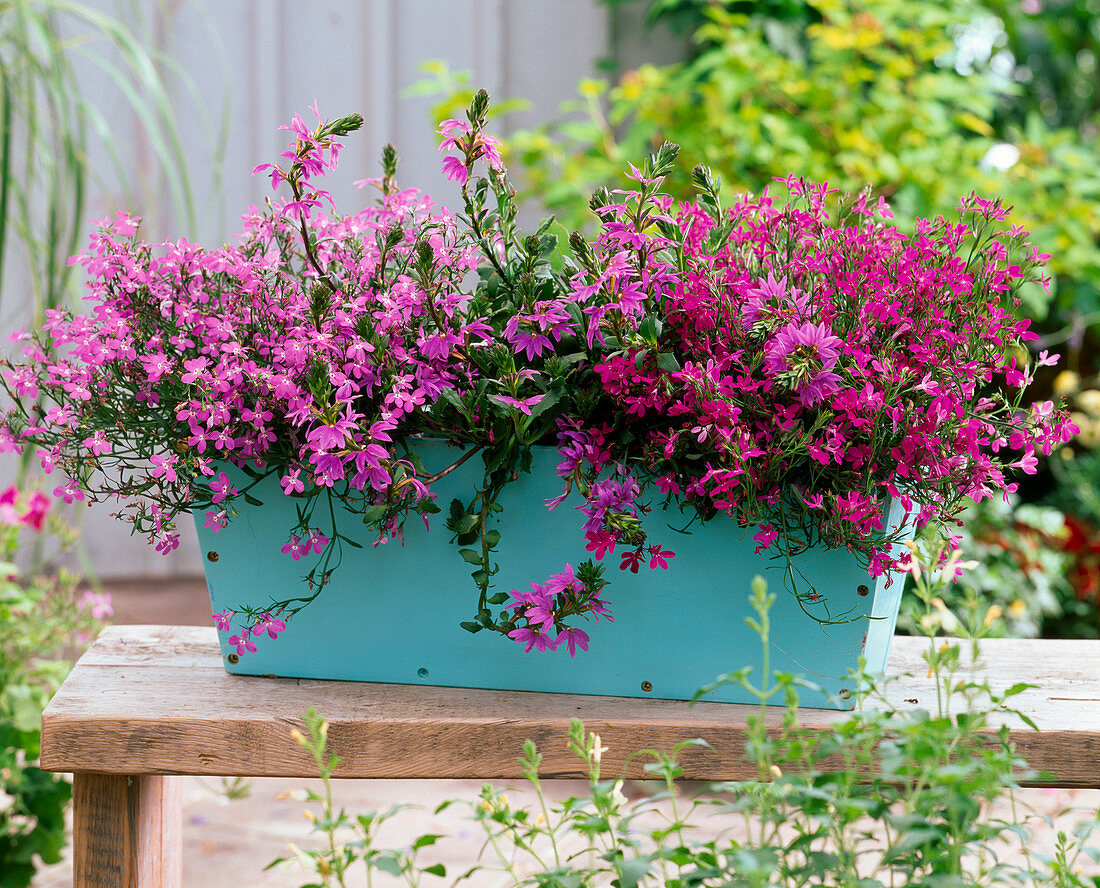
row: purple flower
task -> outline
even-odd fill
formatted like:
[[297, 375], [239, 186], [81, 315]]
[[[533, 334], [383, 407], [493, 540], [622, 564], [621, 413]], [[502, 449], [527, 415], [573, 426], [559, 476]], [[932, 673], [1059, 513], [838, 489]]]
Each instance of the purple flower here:
[[531, 408], [535, 406], [542, 401], [545, 395], [537, 395], [522, 400], [507, 396], [495, 396], [495, 400], [516, 408], [522, 413], [531, 417], [532, 413]]
[[770, 376], [787, 382], [804, 407], [811, 407], [839, 389], [840, 377], [831, 370], [836, 365], [839, 351], [843, 344], [826, 324], [803, 323], [791, 322], [780, 331], [767, 346], [764, 362], [765, 372]]
[[787, 276], [777, 279], [770, 269], [766, 279], [747, 291], [747, 298], [741, 309], [741, 320], [746, 326], [751, 327], [760, 321], [774, 317], [790, 320], [803, 320], [808, 314], [808, 296], [796, 288], [788, 287]]
[[554, 650], [558, 643], [536, 626], [526, 626], [515, 629], [508, 633], [508, 637], [519, 643], [524, 645], [525, 652], [530, 652], [533, 648], [541, 651]]
[[574, 627], [565, 627], [559, 632], [555, 638], [554, 643], [555, 648], [559, 647], [563, 641], [566, 643], [568, 651], [571, 657], [575, 657], [575, 650], [578, 646], [582, 651], [588, 651], [589, 637], [582, 629]]

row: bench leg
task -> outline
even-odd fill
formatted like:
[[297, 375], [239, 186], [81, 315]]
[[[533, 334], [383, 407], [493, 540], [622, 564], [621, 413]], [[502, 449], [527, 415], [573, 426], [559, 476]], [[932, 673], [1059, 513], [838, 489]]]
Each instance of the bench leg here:
[[182, 778], [173, 776], [136, 776], [76, 773], [74, 777], [73, 814], [73, 836], [74, 888], [180, 888], [182, 879]]

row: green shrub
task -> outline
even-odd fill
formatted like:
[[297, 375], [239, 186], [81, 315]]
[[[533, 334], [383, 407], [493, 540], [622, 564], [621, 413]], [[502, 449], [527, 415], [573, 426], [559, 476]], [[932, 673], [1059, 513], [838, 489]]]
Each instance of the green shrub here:
[[14, 487], [0, 495], [0, 725], [0, 888], [23, 888], [31, 883], [38, 862], [56, 863], [66, 842], [65, 808], [71, 795], [71, 785], [60, 775], [44, 772], [36, 766], [40, 751], [41, 713], [69, 670], [73, 656], [110, 611], [109, 599], [92, 591], [77, 595], [78, 577], [63, 571], [50, 577], [33, 571], [23, 578], [13, 562], [28, 529], [34, 540], [25, 540], [41, 553], [46, 543], [72, 542], [72, 533], [59, 517], [47, 514], [51, 500], [40, 492], [18, 496]]

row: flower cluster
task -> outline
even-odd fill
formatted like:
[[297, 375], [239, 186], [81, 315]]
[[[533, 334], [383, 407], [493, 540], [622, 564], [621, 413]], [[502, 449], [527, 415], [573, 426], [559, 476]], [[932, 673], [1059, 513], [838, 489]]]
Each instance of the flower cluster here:
[[[333, 516], [350, 509], [378, 542], [401, 537], [405, 520], [439, 513], [432, 484], [477, 454], [485, 465], [483, 481], [443, 519], [475, 570], [477, 613], [466, 629], [498, 631], [529, 649], [586, 648], [589, 637], [571, 621], [608, 617], [602, 561], [617, 553], [619, 570], [667, 569], [675, 553], [648, 539], [644, 526], [654, 492], [700, 521], [726, 515], [754, 531], [759, 547], [788, 558], [807, 545], [847, 546], [882, 573], [900, 529], [883, 526], [886, 498], [899, 497], [918, 525], [950, 518], [963, 500], [1014, 488], [1006, 470], [1034, 471], [1036, 454], [1066, 439], [1073, 429], [1052, 403], [1023, 407], [1022, 391], [1034, 369], [1022, 347], [1028, 325], [1012, 315], [1015, 292], [1042, 259], [1017, 229], [1004, 230], [1000, 206], [970, 198], [961, 222], [921, 221], [910, 239], [884, 221], [885, 207], [860, 198], [835, 222], [828, 214], [829, 189], [790, 180], [785, 205], [766, 195], [723, 210], [706, 171], [697, 172], [701, 202], [677, 207], [659, 188], [674, 155], [667, 147], [632, 172], [633, 188], [592, 198], [603, 228], [593, 243], [574, 233], [567, 256], [547, 220], [529, 235], [517, 231], [517, 205], [495, 140], [484, 131], [488, 97], [481, 92], [463, 120], [441, 126], [444, 171], [461, 189], [462, 213], [451, 213], [424, 195], [394, 186], [396, 154], [387, 146], [377, 202], [353, 215], [339, 215], [317, 181], [337, 164], [340, 142], [362, 119], [291, 123], [293, 140], [279, 163], [258, 166], [285, 195], [247, 213], [239, 243], [210, 250], [182, 241], [150, 246], [138, 237], [138, 220], [122, 214], [101, 226], [80, 258], [90, 286], [88, 311], [51, 310], [40, 330], [17, 335], [25, 360], [4, 363], [3, 383], [15, 401], [0, 427], [0, 448], [33, 447], [44, 468], [62, 472], [59, 497], [110, 501], [164, 552], [177, 546], [176, 515], [196, 510], [213, 532], [227, 526], [259, 480], [272, 473], [300, 504], [281, 551], [311, 564], [304, 597], [242, 608], [249, 627], [229, 640], [241, 654], [282, 632], [292, 615], [322, 590], [346, 545], [361, 545]], [[492, 591], [492, 553], [501, 535], [486, 520], [537, 444], [557, 444], [564, 490], [548, 507], [576, 498], [580, 536], [591, 558], [523, 591]], [[462, 448], [452, 465], [429, 473], [410, 445], [426, 435]], [[254, 480], [234, 486], [218, 462], [232, 462]]]
[[645, 483], [613, 498], [617, 512], [629, 514], [651, 486], [704, 518], [723, 512], [745, 526], [760, 526], [755, 541], [786, 559], [811, 545], [844, 546], [866, 558], [873, 576], [892, 567], [891, 546], [912, 530], [883, 524], [890, 498], [901, 500], [910, 526], [948, 521], [965, 502], [1016, 490], [1006, 471], [1035, 472], [1038, 451], [1048, 454], [1077, 430], [1050, 401], [1026, 406], [1021, 396], [1036, 367], [1056, 362], [1044, 351], [1030, 367], [1022, 343], [1031, 337], [1027, 321], [1014, 316], [1015, 292], [1044, 259], [1019, 228], [1004, 225], [1007, 213], [999, 204], [971, 196], [959, 205], [960, 221], [920, 220], [912, 237], [887, 222], [890, 209], [861, 195], [838, 218], [831, 218], [828, 186], [787, 180], [788, 201], [746, 197], [725, 213], [705, 171], [696, 171], [704, 196], [700, 204], [676, 208], [653, 187], [654, 170], [634, 175], [638, 187], [598, 207], [604, 225], [587, 270], [573, 281], [575, 293], [602, 292], [590, 314], [589, 338], [614, 344], [595, 368], [604, 392], [621, 405], [615, 437], [595, 465], [626, 466]]
[[53, 502], [51, 498], [40, 490], [33, 489], [28, 493], [22, 493], [13, 483], [0, 494], [0, 525], [22, 525], [37, 533], [42, 532]]

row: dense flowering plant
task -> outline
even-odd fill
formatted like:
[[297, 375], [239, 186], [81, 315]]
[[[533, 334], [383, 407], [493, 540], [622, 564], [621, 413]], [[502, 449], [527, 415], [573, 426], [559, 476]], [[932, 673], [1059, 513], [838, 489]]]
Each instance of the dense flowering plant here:
[[[646, 536], [645, 517], [659, 499], [684, 512], [684, 524], [725, 516], [752, 530], [760, 549], [787, 560], [809, 545], [848, 546], [878, 575], [892, 567], [889, 547], [908, 531], [883, 523], [886, 499], [898, 497], [917, 525], [949, 519], [965, 500], [1013, 489], [1005, 470], [1034, 471], [1037, 449], [1047, 452], [1074, 431], [1053, 403], [1023, 407], [1022, 394], [1034, 368], [1022, 347], [1028, 324], [1012, 315], [1016, 292], [1043, 259], [994, 202], [964, 200], [959, 221], [920, 221], [912, 238], [887, 223], [888, 207], [863, 195], [834, 212], [829, 188], [788, 180], [785, 203], [766, 194], [723, 209], [709, 172], [697, 169], [698, 204], [676, 206], [659, 188], [676, 154], [668, 145], [631, 173], [631, 188], [591, 199], [603, 227], [593, 242], [574, 232], [565, 251], [551, 219], [524, 236], [498, 144], [484, 129], [487, 96], [482, 91], [463, 119], [442, 124], [444, 171], [461, 189], [462, 212], [450, 213], [419, 192], [394, 187], [395, 153], [384, 151], [378, 202], [352, 216], [339, 215], [317, 181], [336, 164], [341, 138], [362, 122], [353, 116], [310, 128], [296, 116], [284, 162], [259, 167], [286, 196], [249, 211], [239, 243], [210, 251], [183, 241], [152, 246], [138, 239], [138, 220], [123, 216], [102, 226], [81, 258], [91, 287], [89, 312], [51, 311], [40, 332], [19, 335], [26, 360], [6, 365], [5, 384], [17, 402], [5, 418], [7, 447], [33, 446], [45, 467], [65, 474], [57, 492], [68, 499], [108, 499], [163, 551], [178, 544], [173, 522], [179, 512], [196, 511], [217, 531], [252, 494], [217, 466], [228, 459], [257, 480], [273, 472], [300, 504], [282, 551], [309, 564], [303, 598], [242, 608], [249, 626], [232, 639], [242, 654], [285, 629], [287, 619], [322, 590], [346, 546], [400, 537], [407, 518], [440, 513], [473, 568], [479, 603], [467, 630], [495, 629], [530, 649], [586, 647], [589, 639], [574, 619], [608, 617], [602, 562], [617, 553], [621, 570], [675, 569], [674, 553]], [[580, 540], [593, 557], [520, 591], [493, 589], [498, 497], [540, 443], [558, 447], [563, 491], [548, 507], [575, 497]], [[476, 455], [484, 466], [483, 482], [462, 501], [436, 505], [432, 484]], [[433, 435], [461, 448], [453, 464], [432, 474], [409, 444]], [[371, 537], [357, 542], [334, 516], [333, 499], [357, 513]], [[804, 585], [799, 600], [821, 597]]]

